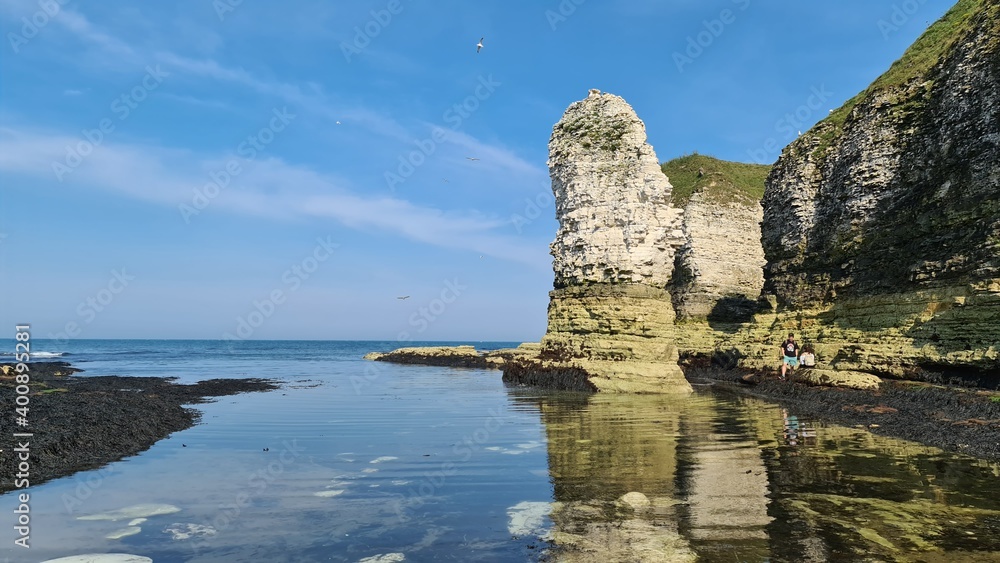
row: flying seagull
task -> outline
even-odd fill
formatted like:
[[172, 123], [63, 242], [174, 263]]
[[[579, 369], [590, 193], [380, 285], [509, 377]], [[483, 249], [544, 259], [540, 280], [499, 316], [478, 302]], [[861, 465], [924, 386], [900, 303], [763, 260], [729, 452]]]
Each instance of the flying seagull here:
[[476, 46], [478, 54], [480, 51], [483, 47], [483, 43], [484, 37], [481, 37], [481, 38], [477, 44]]
[[474, 157], [473, 157], [466, 157], [468, 160], [473, 161], [477, 161], [481, 159]]
[[407, 295], [405, 296], [401, 296], [397, 297], [397, 299], [404, 300], [409, 298], [411, 296]]

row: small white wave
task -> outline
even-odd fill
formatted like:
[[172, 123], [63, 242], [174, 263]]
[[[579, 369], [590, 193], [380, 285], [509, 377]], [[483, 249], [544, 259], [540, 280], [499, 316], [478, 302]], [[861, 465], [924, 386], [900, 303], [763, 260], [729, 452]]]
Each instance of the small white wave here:
[[341, 495], [346, 491], [342, 489], [335, 489], [331, 490], [326, 490], [313, 493], [315, 496], [327, 498]]
[[390, 461], [397, 460], [398, 458], [399, 457], [391, 456], [381, 456], [369, 462], [369, 463], [374, 464]]
[[[61, 357], [68, 354], [64, 352], [54, 352], [40, 351], [38, 352], [30, 352], [29, 355], [32, 358], [48, 358]], [[17, 354], [14, 352], [2, 352], [0, 356], [13, 356]], [[19, 353], [24, 353], [22, 352], [16, 352]]]
[[382, 554], [364, 558], [359, 560], [358, 563], [396, 563], [405, 561], [405, 554], [396, 552], [396, 553]]
[[43, 351], [41, 352], [31, 352], [30, 355], [31, 358], [50, 358], [61, 357], [67, 354], [63, 352], [47, 352]]
[[115, 553], [92, 553], [58, 558], [47, 560], [41, 563], [153, 563], [153, 560], [147, 557], [129, 554]]

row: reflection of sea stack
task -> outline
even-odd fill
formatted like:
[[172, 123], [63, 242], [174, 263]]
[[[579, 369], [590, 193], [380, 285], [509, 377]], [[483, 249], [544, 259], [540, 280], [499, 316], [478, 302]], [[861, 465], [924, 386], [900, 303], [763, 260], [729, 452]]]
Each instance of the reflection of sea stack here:
[[554, 129], [549, 144], [549, 165], [560, 228], [551, 246], [556, 289], [550, 293], [548, 328], [538, 360], [515, 362], [504, 371], [509, 381], [560, 387], [569, 387], [624, 392], [674, 392], [691, 390], [678, 367], [674, 333], [674, 311], [666, 287], [670, 281], [675, 249], [683, 243], [678, 210], [670, 205], [671, 185], [662, 172], [652, 147], [646, 143], [645, 126], [622, 97], [591, 92], [586, 99], [572, 104]]

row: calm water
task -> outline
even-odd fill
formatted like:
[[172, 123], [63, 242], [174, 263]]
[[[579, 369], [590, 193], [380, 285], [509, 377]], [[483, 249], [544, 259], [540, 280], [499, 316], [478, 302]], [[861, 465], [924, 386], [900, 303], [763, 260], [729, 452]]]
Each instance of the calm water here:
[[[173, 435], [134, 458], [31, 488], [31, 551], [12, 547], [13, 494], [0, 496], [0, 514], [8, 539], [0, 547], [0, 560], [34, 561], [85, 553], [117, 552], [144, 555], [157, 562], [264, 561], [419, 561], [538, 561], [554, 541], [593, 547], [597, 561], [643, 560], [621, 555], [630, 546], [658, 555], [670, 550], [706, 561], [1000, 561], [1000, 466], [874, 435], [859, 429], [823, 425], [773, 405], [702, 387], [689, 398], [592, 396], [503, 388], [498, 372], [372, 363], [360, 359], [366, 351], [394, 349], [396, 342], [253, 342], [163, 341], [71, 341], [57, 345], [38, 340], [32, 349], [61, 354], [90, 375], [165, 375], [187, 382], [216, 377], [269, 377], [285, 382], [282, 390], [227, 397], [196, 407], [204, 414], [200, 425]], [[644, 493], [650, 508], [631, 512], [615, 501], [629, 491]], [[482, 350], [512, 343], [473, 343]], [[142, 515], [120, 511], [143, 504]]]

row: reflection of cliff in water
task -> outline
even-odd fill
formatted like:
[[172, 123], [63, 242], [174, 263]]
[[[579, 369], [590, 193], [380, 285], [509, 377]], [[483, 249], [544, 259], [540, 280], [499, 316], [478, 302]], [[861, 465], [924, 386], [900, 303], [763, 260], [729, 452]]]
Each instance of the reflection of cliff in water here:
[[993, 492], [1000, 469], [996, 464], [952, 455], [916, 444], [872, 434], [866, 430], [822, 425], [761, 401], [705, 392], [686, 397], [517, 393], [517, 400], [536, 404], [546, 431], [550, 474], [554, 485], [553, 540], [565, 549], [557, 561], [657, 560], [662, 561], [814, 561], [875, 559], [901, 561], [987, 560], [1000, 549], [1000, 502]]
[[675, 487], [676, 451], [680, 409], [677, 401], [651, 396], [594, 395], [581, 402], [574, 400], [545, 401], [540, 404], [541, 417], [546, 430], [550, 473], [553, 479], [556, 500], [566, 502], [585, 500], [614, 500], [625, 493], [636, 491], [652, 496], [673, 497]]

